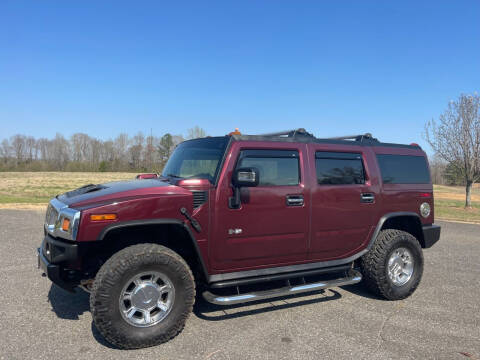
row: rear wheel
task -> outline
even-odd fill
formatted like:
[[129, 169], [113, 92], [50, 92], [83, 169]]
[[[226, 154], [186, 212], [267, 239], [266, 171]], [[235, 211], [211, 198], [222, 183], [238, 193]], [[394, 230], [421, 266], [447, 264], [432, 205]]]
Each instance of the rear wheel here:
[[123, 249], [111, 257], [102, 267], [96, 277], [92, 290], [90, 301], [91, 310], [94, 322], [97, 328], [107, 341], [120, 348], [129, 349], [153, 346], [167, 341], [177, 335], [183, 328], [186, 320], [192, 310], [195, 297], [195, 288], [193, 276], [187, 264], [178, 254], [163, 246], [152, 244], [140, 244]]
[[386, 229], [381, 231], [369, 252], [361, 258], [361, 266], [365, 283], [369, 290], [376, 294], [389, 300], [396, 300], [403, 299], [411, 295], [419, 285], [423, 272], [423, 257], [422, 250], [418, 241], [414, 236], [409, 233], [400, 230], [390, 229]]

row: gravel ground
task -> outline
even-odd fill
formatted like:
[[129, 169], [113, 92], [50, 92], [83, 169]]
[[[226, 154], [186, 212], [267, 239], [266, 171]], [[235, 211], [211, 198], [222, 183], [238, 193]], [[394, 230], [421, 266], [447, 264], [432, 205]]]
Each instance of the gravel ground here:
[[182, 333], [170, 342], [153, 348], [131, 351], [124, 351], [112, 348], [97, 331], [92, 323], [87, 294], [80, 291], [70, 294], [51, 284], [37, 269], [35, 252], [42, 237], [43, 212], [31, 211], [0, 210], [0, 266], [1, 270], [0, 351], [1, 359], [161, 359], [292, 359], [347, 358], [378, 359], [395, 358], [480, 359], [480, 264], [480, 225], [439, 222], [443, 227], [441, 240], [431, 249], [425, 251], [425, 270], [423, 280], [414, 295], [404, 301], [390, 302], [375, 298], [366, 293], [362, 284], [334, 289], [308, 296], [301, 296], [246, 306], [218, 307], [202, 301], [198, 302]]

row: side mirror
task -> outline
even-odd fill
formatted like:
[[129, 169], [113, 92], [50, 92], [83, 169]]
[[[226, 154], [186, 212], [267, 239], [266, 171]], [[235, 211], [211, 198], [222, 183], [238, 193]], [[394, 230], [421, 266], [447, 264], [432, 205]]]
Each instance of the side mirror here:
[[256, 187], [259, 183], [259, 173], [258, 169], [253, 167], [247, 168], [239, 168], [235, 170], [232, 181], [234, 186], [239, 188], [240, 187]]
[[240, 187], [256, 187], [259, 183], [259, 169], [252, 167], [247, 168], [239, 168], [235, 170], [233, 176], [232, 180], [233, 186], [233, 197], [229, 197], [229, 208], [236, 209], [240, 208], [241, 202], [241, 196]]

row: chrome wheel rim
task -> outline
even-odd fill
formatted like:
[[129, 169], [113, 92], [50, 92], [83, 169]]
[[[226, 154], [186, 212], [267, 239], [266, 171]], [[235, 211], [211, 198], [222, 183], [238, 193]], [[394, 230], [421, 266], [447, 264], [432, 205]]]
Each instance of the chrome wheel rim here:
[[151, 271], [138, 274], [131, 278], [126, 284], [122, 290], [119, 301], [121, 315], [127, 323], [137, 327], [147, 327], [152, 326], [162, 321], [169, 313], [173, 306], [175, 294], [175, 290], [171, 281], [165, 274], [155, 271]]
[[413, 274], [414, 268], [414, 262], [413, 257], [411, 253], [408, 249], [402, 247], [394, 250], [390, 256], [388, 261], [387, 272], [389, 277], [393, 284], [397, 286], [401, 286], [407, 283], [411, 278]]

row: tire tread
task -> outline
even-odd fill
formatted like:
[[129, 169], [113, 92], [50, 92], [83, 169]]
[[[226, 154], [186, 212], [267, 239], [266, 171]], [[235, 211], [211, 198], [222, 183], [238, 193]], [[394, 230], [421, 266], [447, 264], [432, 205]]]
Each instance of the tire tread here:
[[[183, 330], [186, 321], [192, 311], [195, 298], [195, 286], [194, 277], [189, 267], [183, 258], [175, 252], [168, 248], [157, 244], [136, 244], [123, 249], [115, 254], [101, 267], [96, 276], [92, 289], [90, 300], [90, 307], [95, 326], [107, 341], [120, 348], [127, 349], [134, 349], [154, 346], [165, 342], [173, 338]], [[152, 258], [169, 267], [173, 267], [173, 271], [178, 273], [187, 285], [185, 291], [188, 295], [184, 302], [182, 311], [174, 325], [169, 328], [166, 332], [155, 337], [143, 339], [141, 342], [130, 339], [114, 327], [108, 314], [109, 310], [108, 302], [111, 296], [110, 289], [116, 284], [115, 280], [122, 276], [123, 273], [136, 266], [144, 260]]]
[[407, 292], [399, 296], [392, 292], [392, 286], [387, 278], [386, 259], [389, 254], [394, 243], [401, 241], [405, 241], [418, 250], [420, 257], [420, 264], [416, 271], [423, 272], [423, 258], [421, 248], [417, 239], [409, 233], [401, 230], [393, 229], [385, 229], [380, 232], [375, 241], [372, 247], [361, 259], [360, 263], [362, 270], [363, 280], [368, 289], [376, 295], [389, 300], [396, 300], [403, 299], [411, 295], [418, 286], [421, 276], [414, 282]]

